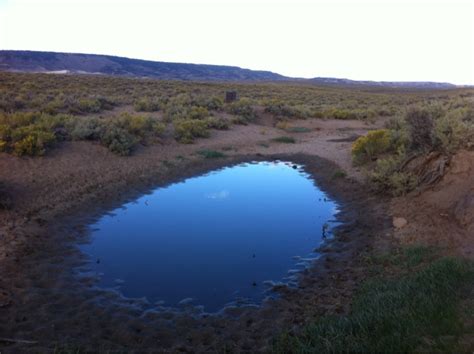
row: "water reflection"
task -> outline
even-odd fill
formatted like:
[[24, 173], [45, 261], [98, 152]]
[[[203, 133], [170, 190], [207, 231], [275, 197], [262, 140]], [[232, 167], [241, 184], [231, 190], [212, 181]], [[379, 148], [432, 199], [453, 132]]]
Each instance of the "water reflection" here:
[[312, 252], [330, 232], [330, 224], [337, 207], [313, 182], [299, 166], [283, 162], [254, 162], [227, 168], [158, 189], [102, 217], [92, 228], [91, 243], [81, 246], [82, 250], [91, 255], [93, 271], [100, 275], [99, 285], [106, 287], [118, 287], [126, 297], [145, 297], [151, 302], [175, 306], [185, 305], [191, 303], [204, 306], [207, 311], [215, 311], [232, 301], [257, 302], [263, 298], [268, 285], [291, 281], [294, 269], [301, 269], [317, 255]]

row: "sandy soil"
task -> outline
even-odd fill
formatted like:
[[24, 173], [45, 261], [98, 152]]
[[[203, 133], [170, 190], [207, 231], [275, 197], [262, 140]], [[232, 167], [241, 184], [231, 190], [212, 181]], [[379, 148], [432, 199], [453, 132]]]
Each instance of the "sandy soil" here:
[[[474, 156], [473, 152], [464, 152], [453, 158], [447, 174], [440, 183], [429, 190], [393, 200], [390, 205], [383, 199], [373, 196], [363, 185], [363, 174], [351, 165], [350, 146], [355, 137], [382, 125], [380, 120], [375, 126], [356, 121], [313, 120], [293, 122], [292, 126], [302, 126], [312, 129], [306, 133], [287, 133], [274, 128], [270, 117], [263, 116], [259, 125], [235, 126], [229, 131], [213, 132], [211, 138], [200, 140], [191, 145], [182, 145], [169, 140], [162, 144], [139, 148], [132, 157], [118, 157], [97, 144], [85, 142], [65, 143], [42, 158], [19, 158], [0, 153], [0, 180], [6, 184], [13, 198], [14, 209], [0, 212], [0, 335], [0, 352], [46, 351], [66, 345], [92, 350], [134, 350], [187, 351], [198, 352], [232, 350], [253, 352], [269, 350], [272, 338], [283, 329], [296, 330], [303, 324], [322, 314], [348, 312], [352, 292], [366, 275], [361, 260], [364, 254], [393, 242], [392, 215], [408, 219], [408, 225], [395, 232], [397, 239], [406, 242], [438, 243], [454, 251], [472, 256], [473, 216], [467, 211], [474, 204], [472, 179]], [[313, 268], [302, 273], [298, 289], [278, 288], [281, 298], [267, 301], [261, 308], [246, 307], [228, 308], [217, 316], [210, 316], [193, 307], [176, 312], [153, 308], [139, 299], [124, 299], [120, 294], [95, 288], [94, 279], [77, 277], [73, 270], [88, 261], [76, 248], [77, 243], [87, 241], [87, 225], [105, 212], [158, 186], [234, 163], [282, 157], [304, 164], [317, 183], [342, 206], [336, 236], [321, 249], [322, 255]], [[204, 159], [196, 152], [202, 149], [222, 150], [229, 157], [222, 159]], [[295, 137], [297, 144], [276, 143], [271, 140], [282, 135]], [[333, 179], [334, 172], [343, 169], [349, 178]], [[4, 339], [27, 340], [33, 343], [9, 341]]]
[[461, 151], [452, 157], [447, 170], [441, 181], [430, 188], [419, 192], [415, 192], [401, 198], [395, 198], [391, 204], [391, 213], [396, 216], [405, 218], [408, 222], [406, 226], [396, 231], [395, 236], [403, 243], [421, 243], [435, 246], [444, 253], [453, 254], [474, 258], [474, 151]]

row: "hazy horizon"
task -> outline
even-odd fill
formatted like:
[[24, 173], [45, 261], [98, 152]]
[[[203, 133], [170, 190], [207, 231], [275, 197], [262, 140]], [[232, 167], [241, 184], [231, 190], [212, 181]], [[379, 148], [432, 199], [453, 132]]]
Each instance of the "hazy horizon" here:
[[0, 49], [44, 51], [109, 55], [156, 61], [237, 66], [248, 69], [271, 71], [285, 76], [306, 78], [327, 77], [380, 81], [430, 81], [474, 85], [474, 2], [469, 0], [449, 1], [361, 1], [355, 2], [333, 1], [246, 1], [237, 2], [229, 0], [213, 1], [116, 1], [0, 0]]

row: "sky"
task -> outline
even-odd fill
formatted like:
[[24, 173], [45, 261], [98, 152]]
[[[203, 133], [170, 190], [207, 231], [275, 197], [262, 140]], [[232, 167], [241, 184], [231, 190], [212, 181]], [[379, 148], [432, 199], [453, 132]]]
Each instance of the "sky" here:
[[294, 77], [335, 77], [359, 80], [398, 81], [434, 81], [461, 84], [474, 84], [474, 0], [402, 0], [354, 1], [266, 0], [194, 0], [0, 0], [0, 49], [34, 50], [102, 54], [161, 61], [229, 65], [260, 70], [267, 70]]

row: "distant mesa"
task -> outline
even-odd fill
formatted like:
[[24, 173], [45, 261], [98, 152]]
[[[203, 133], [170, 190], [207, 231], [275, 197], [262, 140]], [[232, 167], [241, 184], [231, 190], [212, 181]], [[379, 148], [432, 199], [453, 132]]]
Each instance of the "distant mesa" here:
[[417, 89], [421, 88], [434, 89], [456, 88], [454, 84], [431, 82], [394, 82], [360, 81], [345, 79], [318, 77], [310, 79], [294, 78], [267, 71], [251, 70], [233, 66], [175, 63], [134, 59], [105, 55], [31, 51], [0, 50], [0, 71], [19, 72], [29, 72], [59, 74], [90, 74], [150, 78], [168, 80], [206, 81], [295, 82], [325, 86], [362, 87], [384, 87]]

